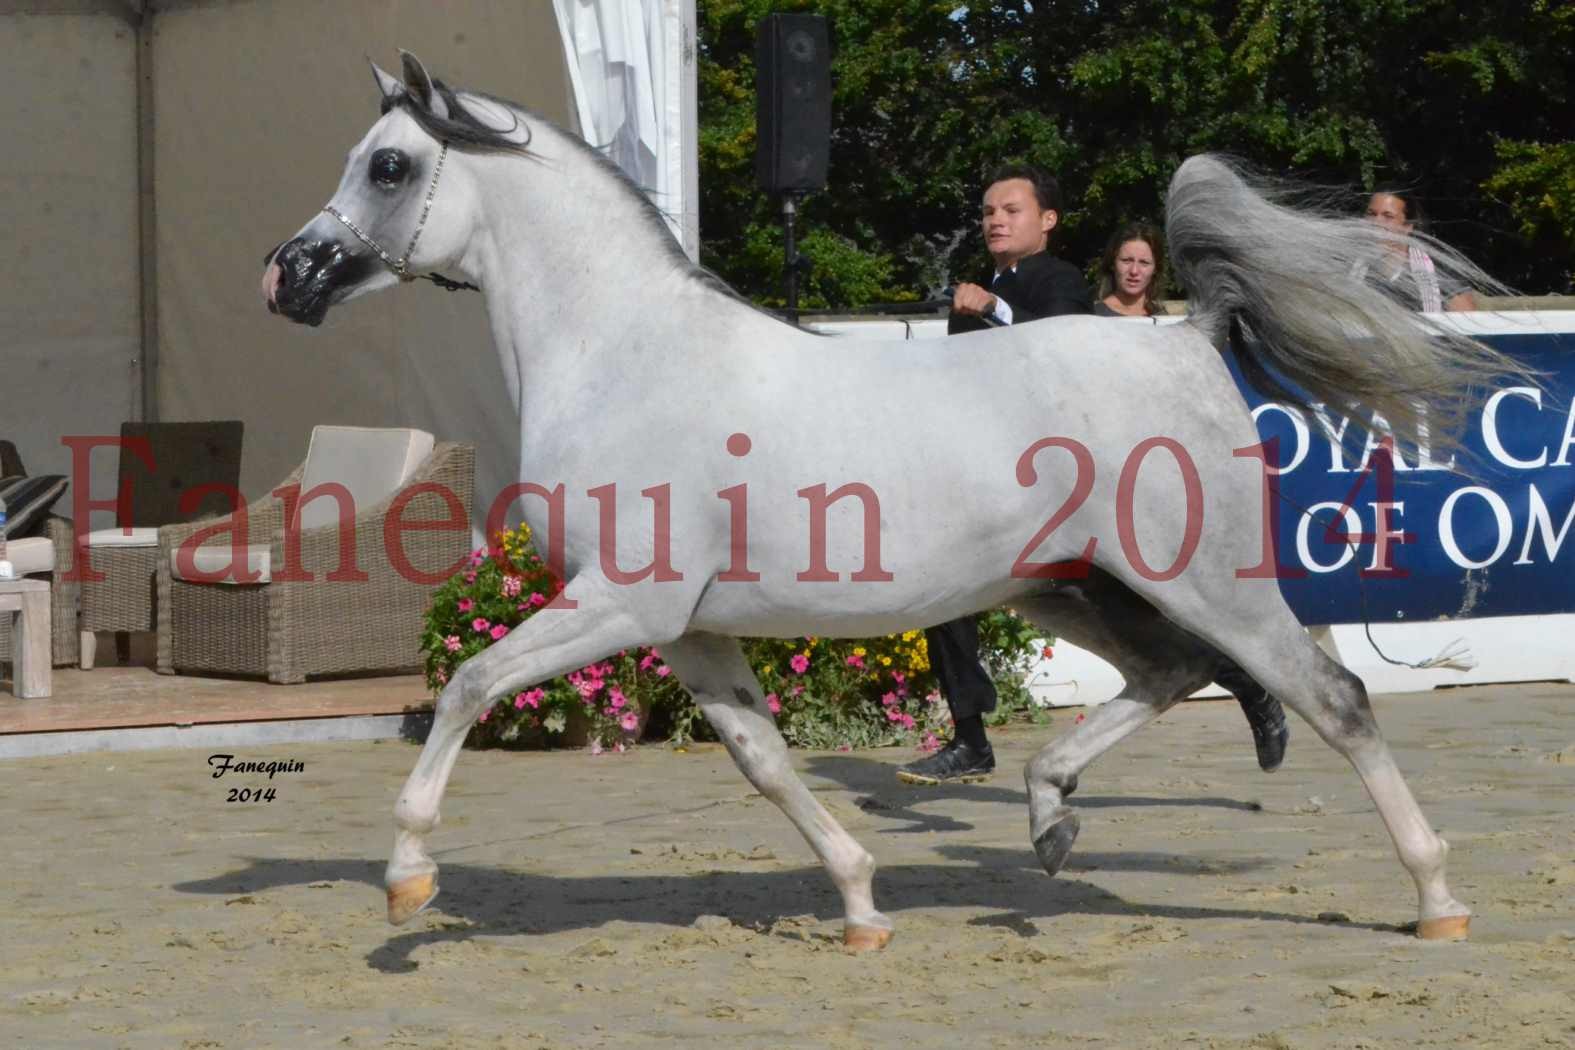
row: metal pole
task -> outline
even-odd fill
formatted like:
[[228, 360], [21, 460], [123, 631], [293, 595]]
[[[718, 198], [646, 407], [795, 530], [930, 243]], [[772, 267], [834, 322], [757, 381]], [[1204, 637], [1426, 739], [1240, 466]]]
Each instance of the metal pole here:
[[787, 300], [786, 321], [795, 326], [799, 325], [798, 302], [798, 283], [799, 269], [795, 238], [796, 199], [793, 193], [786, 193], [783, 197], [784, 230], [785, 240], [784, 270]]
[[157, 291], [158, 263], [156, 248], [157, 228], [155, 197], [154, 14], [150, 3], [133, 4], [136, 20], [136, 91], [139, 209], [141, 350], [136, 374], [140, 384], [140, 421], [159, 421], [158, 377], [160, 364], [158, 300]]

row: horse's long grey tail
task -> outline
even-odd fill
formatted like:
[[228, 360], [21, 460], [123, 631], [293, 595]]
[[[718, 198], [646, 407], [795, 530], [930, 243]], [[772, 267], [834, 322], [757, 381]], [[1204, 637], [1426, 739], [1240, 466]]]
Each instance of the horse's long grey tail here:
[[[1267, 365], [1316, 399], [1344, 408], [1357, 402], [1382, 414], [1399, 438], [1414, 442], [1420, 434], [1434, 449], [1449, 448], [1477, 388], [1521, 369], [1504, 356], [1401, 305], [1386, 292], [1381, 262], [1398, 237], [1371, 222], [1322, 210], [1285, 206], [1286, 192], [1261, 180], [1250, 181], [1232, 164], [1212, 154], [1187, 159], [1172, 178], [1167, 203], [1166, 237], [1177, 274], [1189, 292], [1192, 319], [1218, 347], [1238, 325], [1242, 336], [1237, 349], [1246, 377], [1271, 397], [1289, 396], [1262, 367]], [[1421, 235], [1411, 238], [1432, 257], [1440, 284], [1498, 290], [1502, 287], [1450, 247]]]

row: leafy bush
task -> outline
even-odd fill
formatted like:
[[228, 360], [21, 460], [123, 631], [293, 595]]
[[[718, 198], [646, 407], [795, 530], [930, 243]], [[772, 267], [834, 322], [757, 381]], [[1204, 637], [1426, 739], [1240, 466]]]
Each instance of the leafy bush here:
[[[784, 737], [793, 745], [813, 748], [865, 747], [904, 743], [933, 747], [949, 730], [949, 714], [938, 692], [922, 630], [876, 639], [745, 639], [744, 648]], [[710, 736], [707, 722], [654, 648], [627, 650], [562, 677], [497, 699], [479, 718], [468, 739], [474, 745], [551, 746], [588, 744], [593, 751], [622, 750], [648, 733], [680, 741]], [[548, 605], [563, 587], [532, 546], [528, 525], [499, 535], [493, 549], [473, 552], [466, 567], [437, 590], [428, 614], [422, 642], [428, 686], [439, 693], [463, 662], [487, 649]], [[981, 651], [1001, 698], [992, 721], [998, 723], [1034, 707], [1021, 676], [1036, 651], [1039, 632], [1008, 612], [995, 610], [980, 617]]]

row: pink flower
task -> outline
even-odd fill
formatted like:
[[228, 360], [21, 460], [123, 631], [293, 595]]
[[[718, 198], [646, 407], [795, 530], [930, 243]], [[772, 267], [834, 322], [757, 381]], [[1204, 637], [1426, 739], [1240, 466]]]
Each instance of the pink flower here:
[[519, 576], [511, 575], [506, 575], [503, 580], [501, 590], [504, 597], [513, 598], [519, 595], [522, 589], [522, 581]]
[[516, 698], [516, 708], [527, 705], [534, 709], [539, 709], [540, 702], [545, 698], [545, 690], [539, 687], [519, 694]]
[[481, 565], [485, 559], [486, 553], [485, 548], [478, 548], [472, 552], [469, 559], [471, 566], [475, 567]]
[[484, 723], [490, 718], [490, 709], [489, 709], [482, 712], [478, 718], [478, 723]]
[[528, 599], [529, 605], [533, 607], [540, 607], [546, 604], [547, 599], [540, 592], [533, 592]]
[[671, 668], [664, 664], [656, 668], [655, 672], [658, 677], [667, 677], [671, 672]]
[[491, 638], [495, 641], [500, 640], [509, 633], [509, 628], [503, 624], [497, 624], [492, 627], [490, 631]]
[[777, 693], [769, 693], [764, 697], [769, 710], [774, 714], [780, 713], [781, 709], [781, 704]]
[[905, 730], [913, 730], [916, 725], [914, 718], [906, 713], [902, 713], [899, 720]]
[[899, 700], [897, 696], [894, 692], [887, 692], [881, 698], [882, 705], [889, 708], [899, 704]]
[[939, 749], [941, 745], [939, 740], [933, 732], [927, 732], [918, 746], [918, 749], [926, 753], [933, 752]]
[[470, 571], [465, 574], [464, 581], [467, 585], [471, 585], [475, 583], [477, 576], [476, 571]]
[[793, 686], [790, 692], [790, 696], [795, 697], [795, 698], [800, 695], [805, 691], [805, 687], [801, 683]]
[[865, 666], [863, 659], [856, 655], [849, 655], [845, 661], [848, 666], [854, 667], [862, 670]]
[[603, 747], [599, 739], [592, 739], [590, 746], [590, 753], [593, 755], [599, 755], [603, 753]]
[[436, 671], [435, 676], [436, 680], [441, 684], [445, 684], [449, 681], [449, 676], [446, 670], [440, 668]]
[[491, 625], [485, 618], [478, 617], [473, 620], [471, 625], [473, 630], [478, 633], [483, 633], [487, 631]]
[[633, 733], [638, 727], [639, 723], [639, 717], [636, 711], [631, 710], [624, 713], [619, 720], [619, 724], [625, 732]]
[[609, 705], [615, 712], [625, 706], [627, 700], [625, 696], [617, 686], [612, 686], [609, 690]]
[[473, 609], [474, 603], [472, 599], [467, 597], [459, 600], [457, 604], [457, 610], [461, 613], [469, 612]]
[[605, 683], [601, 678], [581, 678], [575, 685], [583, 700], [588, 701], [602, 689]]
[[517, 709], [522, 709], [527, 706], [524, 692], [516, 695], [514, 702], [514, 707]]
[[655, 664], [657, 659], [653, 651], [642, 658], [639, 664], [639, 669], [642, 671], [648, 670]]
[[894, 682], [900, 685], [905, 682], [906, 678], [902, 672], [893, 671], [892, 676]]
[[810, 662], [808, 656], [802, 653], [797, 653], [790, 659], [790, 666], [795, 673], [802, 675], [807, 671]]
[[449, 652], [457, 652], [462, 646], [460, 639], [457, 635], [449, 635], [444, 640], [444, 647]]

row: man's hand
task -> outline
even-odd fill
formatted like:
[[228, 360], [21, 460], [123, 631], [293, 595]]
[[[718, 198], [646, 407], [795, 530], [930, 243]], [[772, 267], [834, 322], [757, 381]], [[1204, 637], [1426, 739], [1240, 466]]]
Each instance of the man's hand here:
[[956, 286], [952, 302], [952, 311], [959, 314], [973, 316], [980, 316], [993, 313], [996, 305], [996, 296], [984, 287], [970, 283], [961, 283]]

